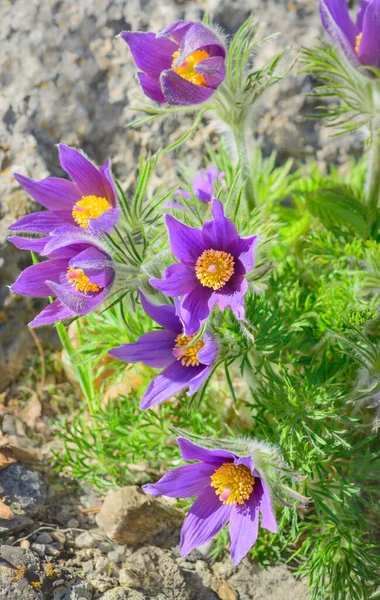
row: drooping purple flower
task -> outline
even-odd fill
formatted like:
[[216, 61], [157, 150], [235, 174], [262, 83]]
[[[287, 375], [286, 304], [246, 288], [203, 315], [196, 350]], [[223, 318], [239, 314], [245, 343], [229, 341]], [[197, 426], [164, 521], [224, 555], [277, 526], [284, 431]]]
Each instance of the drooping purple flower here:
[[360, 3], [356, 23], [354, 23], [350, 16], [346, 0], [319, 0], [319, 7], [323, 25], [333, 41], [344, 53], [349, 60], [356, 66], [366, 66], [380, 69], [380, 0], [361, 0]]
[[[207, 204], [211, 203], [214, 197], [215, 184], [217, 180], [221, 181], [224, 176], [224, 172], [218, 172], [217, 166], [212, 166], [198, 171], [194, 179], [192, 186], [193, 193], [198, 200]], [[187, 199], [191, 199], [191, 195], [188, 191], [180, 189], [176, 192]]]
[[[28, 326], [33, 327], [49, 324], [78, 315], [84, 315], [90, 312], [106, 300], [112, 289], [115, 279], [115, 264], [100, 240], [88, 232], [78, 229], [72, 229], [59, 235], [43, 238], [45, 244], [41, 254], [49, 259], [26, 268], [11, 287], [11, 291], [27, 296], [38, 297], [45, 297], [56, 296], [55, 300], [44, 309]], [[9, 238], [18, 248], [20, 238]]]
[[175, 307], [171, 305], [158, 306], [153, 304], [140, 292], [141, 300], [145, 312], [158, 324], [165, 329], [151, 331], [142, 335], [136, 343], [122, 345], [109, 351], [109, 354], [126, 363], [136, 363], [141, 362], [149, 367], [158, 368], [164, 367], [164, 370], [151, 381], [141, 401], [140, 408], [144, 410], [163, 402], [188, 386], [188, 395], [193, 395], [202, 385], [206, 380], [217, 357], [217, 346], [211, 335], [207, 332], [198, 340], [191, 344], [193, 336], [183, 335], [183, 328], [179, 318], [175, 313]]
[[183, 297], [177, 313], [184, 325], [185, 335], [194, 335], [206, 321], [212, 309], [217, 305], [222, 311], [229, 306], [239, 320], [245, 317], [243, 299], [249, 287], [245, 275], [254, 268], [254, 252], [258, 239], [256, 235], [246, 238], [240, 237], [233, 222], [225, 217], [222, 203], [214, 198], [212, 205], [213, 220], [205, 222], [201, 230], [184, 225], [170, 215], [164, 215], [173, 254], [180, 261], [168, 267], [164, 273], [164, 279], [150, 279], [151, 285], [168, 296]]
[[141, 70], [138, 75], [142, 89], [148, 97], [159, 103], [168, 103], [172, 105], [193, 105], [202, 103], [208, 100], [213, 94], [225, 77], [225, 67], [224, 62], [226, 51], [218, 37], [209, 29], [200, 23], [189, 21], [179, 21], [166, 28], [157, 34], [150, 32], [121, 32], [121, 36], [128, 44], [137, 67]]
[[197, 497], [182, 526], [180, 549], [183, 558], [194, 549], [204, 544], [214, 537], [229, 521], [229, 530], [231, 542], [230, 550], [233, 563], [238, 564], [256, 542], [259, 524], [259, 511], [261, 515], [261, 526], [276, 534], [277, 526], [268, 488], [263, 478], [257, 470], [250, 456], [239, 456], [229, 451], [218, 449], [212, 450], [201, 447], [182, 437], [177, 439], [184, 461], [195, 460], [199, 462], [177, 468], [167, 473], [155, 484], [147, 484], [143, 486], [144, 491], [154, 496], [163, 495], [176, 498]]
[[119, 214], [116, 193], [110, 170], [110, 164], [108, 160], [104, 166], [98, 169], [82, 154], [77, 150], [61, 144], [58, 147], [61, 167], [71, 176], [72, 181], [61, 178], [50, 177], [40, 181], [35, 181], [17, 173], [14, 174], [15, 179], [33, 198], [47, 210], [26, 215], [10, 226], [10, 230], [36, 233], [49, 234], [66, 227], [76, 226], [84, 230], [90, 229], [94, 233], [111, 230], [118, 220]]

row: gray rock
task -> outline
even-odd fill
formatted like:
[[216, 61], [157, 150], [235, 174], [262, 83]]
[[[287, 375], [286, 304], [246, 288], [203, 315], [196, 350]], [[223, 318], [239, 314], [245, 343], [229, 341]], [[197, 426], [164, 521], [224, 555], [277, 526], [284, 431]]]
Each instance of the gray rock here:
[[183, 521], [183, 513], [174, 507], [159, 501], [155, 498], [144, 493], [136, 486], [127, 486], [111, 493], [105, 499], [101, 509], [96, 518], [98, 526], [116, 543], [134, 546], [159, 538], [161, 547], [169, 538], [178, 536], [178, 530]]
[[15, 534], [33, 525], [34, 521], [28, 517], [23, 517], [25, 516], [15, 514], [15, 518], [11, 520], [0, 519], [0, 537], [7, 536], [12, 535], [10, 534]]
[[35, 543], [42, 544], [49, 544], [53, 542], [53, 538], [51, 536], [48, 532], [41, 532], [37, 537], [35, 541]]
[[97, 529], [93, 529], [95, 530], [90, 530], [82, 533], [77, 536], [75, 540], [75, 546], [80, 549], [92, 548], [96, 548], [99, 544], [105, 540], [105, 534]]
[[12, 509], [16, 512], [26, 516], [34, 517], [41, 513], [47, 500], [47, 487], [43, 482], [39, 472], [28, 469], [20, 464], [12, 464], [6, 469], [0, 470], [0, 497], [5, 496]]
[[107, 591], [99, 596], [99, 600], [146, 600], [146, 597], [140, 592], [133, 590], [126, 589], [121, 587], [117, 587]]
[[59, 600], [92, 600], [95, 590], [90, 582], [77, 579], [68, 587], [63, 595], [59, 596]]
[[31, 545], [31, 549], [35, 552], [42, 558], [44, 558], [45, 554], [45, 545], [43, 544], [34, 543]]

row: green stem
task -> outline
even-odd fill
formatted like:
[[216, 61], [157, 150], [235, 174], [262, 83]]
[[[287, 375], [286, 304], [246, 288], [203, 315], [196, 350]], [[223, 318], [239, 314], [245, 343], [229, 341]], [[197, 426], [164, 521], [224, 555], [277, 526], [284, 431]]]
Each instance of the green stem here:
[[370, 151], [370, 155], [367, 175], [365, 199], [373, 222], [376, 220], [378, 208], [380, 200], [380, 121], [375, 121], [372, 125], [372, 146]]
[[245, 183], [244, 192], [248, 208], [250, 212], [255, 208], [256, 204], [254, 192], [252, 184], [252, 167], [250, 159], [250, 154], [247, 149], [247, 143], [244, 128], [233, 128], [233, 132], [237, 150], [238, 158], [238, 168], [240, 169], [242, 178]]

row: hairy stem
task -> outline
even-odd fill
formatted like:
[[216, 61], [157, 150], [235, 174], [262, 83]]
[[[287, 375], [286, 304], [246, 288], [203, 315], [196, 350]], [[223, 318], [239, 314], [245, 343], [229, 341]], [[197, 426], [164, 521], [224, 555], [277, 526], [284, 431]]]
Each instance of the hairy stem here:
[[372, 146], [370, 152], [370, 156], [367, 175], [365, 199], [373, 221], [376, 221], [377, 212], [380, 199], [380, 120], [375, 120], [372, 125], [372, 137], [373, 135]]
[[242, 178], [245, 184], [244, 193], [249, 211], [251, 212], [256, 206], [255, 198], [252, 183], [252, 166], [250, 160], [250, 154], [247, 148], [247, 142], [244, 127], [236, 127], [233, 131], [238, 157], [238, 168], [240, 169]]

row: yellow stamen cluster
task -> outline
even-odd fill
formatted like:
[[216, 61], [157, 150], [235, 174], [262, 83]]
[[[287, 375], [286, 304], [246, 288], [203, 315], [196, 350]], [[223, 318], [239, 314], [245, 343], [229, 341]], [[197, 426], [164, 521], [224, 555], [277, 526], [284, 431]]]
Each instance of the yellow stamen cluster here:
[[210, 486], [215, 488], [220, 500], [224, 504], [232, 505], [241, 504], [248, 500], [253, 490], [255, 480], [249, 468], [244, 465], [236, 465], [233, 463], [225, 463], [219, 467], [211, 477], [212, 482]]
[[173, 353], [177, 360], [181, 360], [183, 366], [198, 366], [200, 363], [197, 355], [200, 350], [204, 347], [204, 343], [203, 339], [198, 340], [198, 341], [191, 345], [190, 345], [195, 335], [188, 336], [181, 334], [176, 337], [176, 344]]
[[84, 292], [84, 294], [91, 292], [95, 292], [99, 291], [103, 288], [95, 283], [91, 283], [88, 276], [84, 272], [81, 268], [73, 268], [69, 267], [67, 271], [66, 275], [68, 282], [72, 284], [76, 289], [78, 291]]
[[82, 197], [74, 206], [72, 210], [72, 215], [76, 223], [81, 227], [87, 229], [89, 219], [95, 219], [102, 215], [106, 211], [113, 208], [106, 198], [91, 195]]
[[179, 66], [175, 66], [175, 63], [181, 51], [177, 51], [173, 53], [173, 59], [172, 68], [178, 75], [194, 84], [202, 86], [206, 86], [206, 82], [204, 76], [196, 72], [195, 67], [199, 62], [209, 57], [209, 55], [206, 51], [202, 50], [197, 50], [188, 56]]
[[195, 266], [196, 276], [203, 286], [217, 290], [223, 287], [230, 279], [234, 272], [234, 259], [232, 255], [223, 251], [213, 250], [205, 250], [198, 258]]
[[359, 55], [361, 41], [362, 39], [362, 33], [358, 34], [356, 37], [355, 53], [358, 55]]

